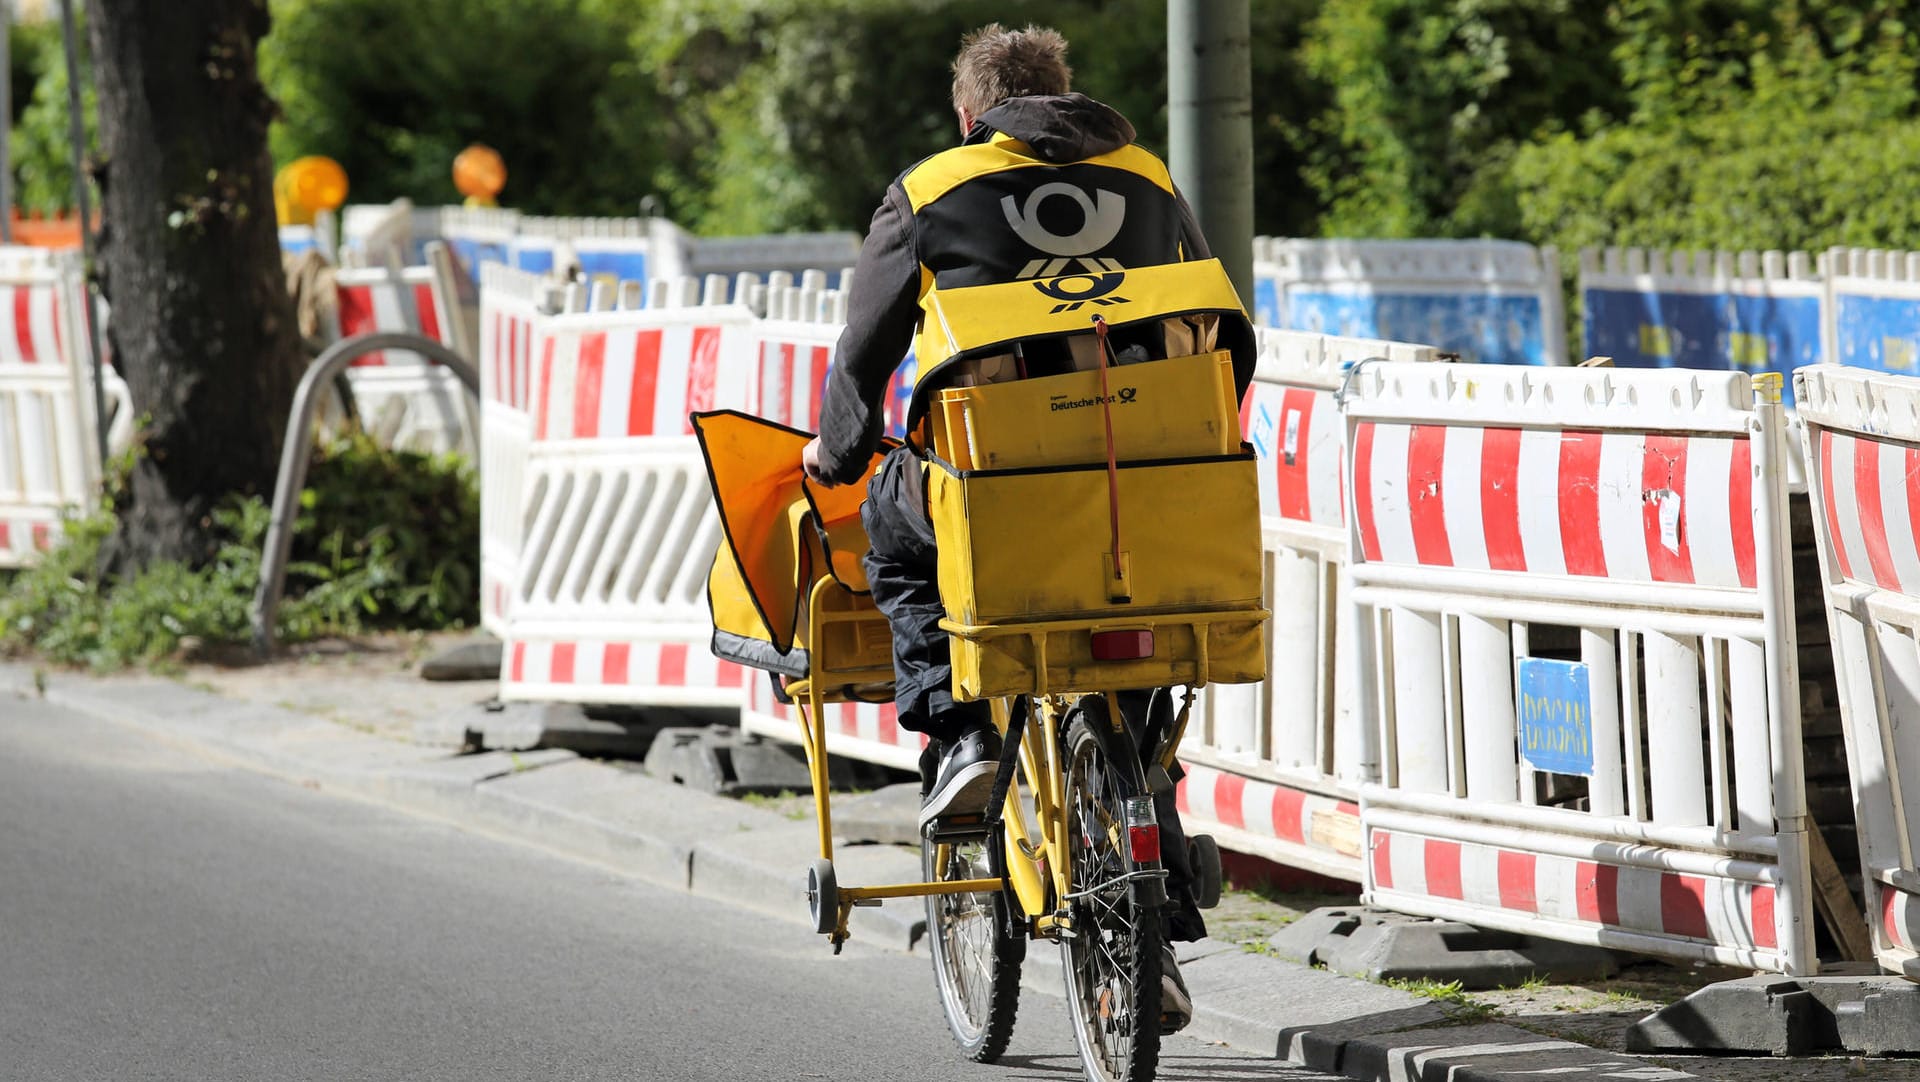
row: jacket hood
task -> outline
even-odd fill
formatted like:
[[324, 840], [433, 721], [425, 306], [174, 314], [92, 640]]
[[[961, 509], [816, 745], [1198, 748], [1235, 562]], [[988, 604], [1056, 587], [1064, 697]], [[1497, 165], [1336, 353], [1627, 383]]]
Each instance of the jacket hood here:
[[1077, 92], [1063, 95], [1017, 97], [1006, 100], [978, 118], [966, 142], [983, 141], [990, 136], [983, 129], [1001, 132], [1028, 145], [1036, 156], [1048, 162], [1072, 162], [1114, 151], [1131, 143], [1136, 135], [1134, 127], [1114, 109]]

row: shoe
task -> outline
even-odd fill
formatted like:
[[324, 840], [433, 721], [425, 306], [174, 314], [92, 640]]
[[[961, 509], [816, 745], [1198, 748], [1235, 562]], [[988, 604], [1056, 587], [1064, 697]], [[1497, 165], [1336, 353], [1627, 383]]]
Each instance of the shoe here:
[[1191, 1022], [1193, 1011], [1191, 997], [1180, 974], [1173, 946], [1168, 944], [1163, 946], [1162, 963], [1161, 1023], [1160, 1028], [1162, 1035], [1170, 1035], [1183, 1029]]
[[999, 734], [991, 729], [970, 732], [953, 742], [943, 753], [935, 780], [924, 801], [918, 822], [919, 831], [924, 832], [930, 823], [950, 814], [984, 814], [997, 771], [1002, 746]]

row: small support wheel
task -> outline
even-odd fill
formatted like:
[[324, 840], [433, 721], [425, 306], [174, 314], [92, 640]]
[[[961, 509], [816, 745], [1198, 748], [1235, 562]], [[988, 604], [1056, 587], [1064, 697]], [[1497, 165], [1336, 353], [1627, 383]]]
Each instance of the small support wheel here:
[[1199, 909], [1213, 909], [1220, 903], [1223, 884], [1223, 872], [1220, 851], [1214, 837], [1202, 834], [1191, 837], [1188, 843], [1189, 865], [1192, 871], [1195, 903]]
[[830, 860], [822, 858], [814, 861], [808, 871], [807, 895], [815, 932], [830, 935], [837, 931], [839, 922], [840, 901], [834, 869]]

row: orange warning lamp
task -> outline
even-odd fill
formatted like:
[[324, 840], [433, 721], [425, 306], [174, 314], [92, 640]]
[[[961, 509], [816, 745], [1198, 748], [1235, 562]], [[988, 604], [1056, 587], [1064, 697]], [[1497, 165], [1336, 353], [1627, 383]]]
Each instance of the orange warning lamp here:
[[503, 160], [497, 151], [483, 144], [476, 143], [467, 147], [454, 160], [452, 174], [455, 185], [469, 206], [494, 206], [499, 193], [504, 187], [507, 177], [507, 171]]
[[310, 225], [316, 212], [337, 210], [344, 202], [348, 192], [348, 180], [344, 169], [334, 159], [318, 155], [301, 157], [283, 167], [275, 177], [275, 196], [277, 215], [281, 224]]

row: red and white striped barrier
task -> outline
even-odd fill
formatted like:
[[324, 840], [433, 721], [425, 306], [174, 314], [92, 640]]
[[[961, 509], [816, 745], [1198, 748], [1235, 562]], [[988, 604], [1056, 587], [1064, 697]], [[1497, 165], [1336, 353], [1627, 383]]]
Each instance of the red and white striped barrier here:
[[[0, 567], [19, 567], [32, 563], [58, 540], [64, 514], [91, 507], [97, 499], [102, 475], [94, 415], [92, 366], [82, 363], [84, 289], [78, 267], [36, 252], [0, 258]], [[130, 398], [124, 381], [107, 369], [103, 390], [110, 409], [107, 450], [116, 454], [130, 444], [133, 433]]]
[[1426, 362], [1436, 357], [1429, 347], [1260, 328], [1258, 369], [1242, 407], [1242, 432], [1259, 457], [1270, 630], [1269, 678], [1263, 684], [1206, 688], [1182, 756], [1196, 766], [1181, 788], [1197, 830], [1211, 832], [1232, 848], [1356, 882], [1362, 876], [1357, 819], [1341, 820], [1327, 812], [1317, 831], [1283, 815], [1237, 814], [1232, 799], [1218, 806], [1225, 814], [1216, 817], [1205, 790], [1215, 782], [1246, 787], [1285, 806], [1352, 806], [1377, 757], [1356, 711], [1354, 657], [1345, 601], [1344, 425], [1335, 397], [1347, 365], [1372, 357]]
[[1571, 941], [1795, 974], [1815, 971], [1785, 484], [1785, 418], [1777, 383], [1737, 373], [1591, 370], [1524, 371], [1493, 366], [1374, 364], [1358, 369], [1346, 389], [1353, 587], [1365, 716], [1377, 720], [1381, 773], [1360, 791], [1370, 904]]
[[[347, 373], [363, 427], [385, 446], [434, 452], [459, 451], [471, 455], [475, 449], [475, 418], [466, 391], [456, 376], [413, 351], [387, 350], [368, 353], [352, 361]], [[457, 349], [451, 284], [431, 265], [400, 268], [343, 268], [336, 273], [336, 339], [383, 331], [411, 332]]]
[[489, 263], [481, 268], [478, 366], [481, 383], [481, 625], [494, 635], [504, 637], [521, 544], [523, 471], [532, 436], [531, 391], [536, 341], [544, 348], [546, 337], [540, 305], [548, 289], [538, 276]]
[[[517, 501], [490, 515], [484, 503], [494, 488], [483, 483], [483, 529], [495, 554], [511, 548], [515, 561], [501, 612], [493, 618], [504, 640], [502, 699], [644, 704], [738, 705], [745, 701], [745, 672], [712, 658], [705, 583], [722, 534], [688, 416], [693, 411], [745, 406], [751, 355], [746, 334], [754, 314], [742, 305], [722, 303], [723, 281], [708, 289], [709, 304], [612, 308], [613, 291], [572, 289], [567, 312], [533, 317], [525, 351], [513, 330], [516, 314], [523, 315], [531, 280], [506, 270], [488, 270], [482, 288], [521, 296], [483, 300], [483, 325], [497, 322], [481, 352], [497, 426], [527, 433]], [[518, 390], [520, 364], [528, 366], [525, 391]], [[681, 287], [678, 300], [691, 301], [691, 290]]]
[[1915, 853], [1920, 821], [1920, 661], [1920, 453], [1920, 380], [1822, 364], [1796, 372], [1797, 403], [1804, 425], [1809, 482], [1861, 850], [1866, 906], [1878, 961], [1886, 969], [1920, 980], [1920, 864]]

